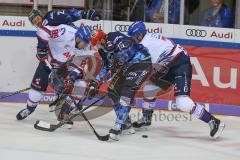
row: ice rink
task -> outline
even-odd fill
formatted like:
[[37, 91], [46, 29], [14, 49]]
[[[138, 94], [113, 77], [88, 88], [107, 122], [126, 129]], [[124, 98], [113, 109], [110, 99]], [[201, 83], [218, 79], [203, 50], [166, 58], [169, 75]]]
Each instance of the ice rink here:
[[[15, 117], [18, 111], [24, 107], [24, 104], [0, 103], [0, 160], [239, 160], [240, 156], [240, 118], [228, 116], [217, 116], [226, 123], [226, 127], [220, 139], [216, 140], [209, 139], [209, 126], [197, 120], [185, 119], [178, 121], [171, 118], [163, 120], [156, 119], [148, 130], [137, 131], [135, 135], [124, 135], [120, 137], [120, 141], [116, 142], [104, 142], [98, 141], [88, 126], [85, 122], [77, 122], [72, 130], [60, 129], [53, 132], [45, 132], [34, 129], [33, 125], [37, 119], [46, 120], [52, 122], [57, 122], [54, 113], [49, 113], [47, 105], [41, 105], [28, 119], [21, 121], [17, 121]], [[96, 130], [103, 135], [107, 134], [114, 121], [114, 112], [110, 113], [91, 121]], [[180, 113], [183, 118], [185, 113], [160, 111], [162, 115], [175, 116]], [[142, 138], [142, 135], [148, 135], [148, 138]], [[135, 108], [132, 114], [138, 112]]]

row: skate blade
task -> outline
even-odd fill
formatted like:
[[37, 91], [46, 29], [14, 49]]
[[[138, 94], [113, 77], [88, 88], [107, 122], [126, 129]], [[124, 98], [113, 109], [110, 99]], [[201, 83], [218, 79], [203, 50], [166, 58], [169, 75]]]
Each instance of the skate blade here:
[[64, 125], [60, 127], [63, 129], [72, 129], [73, 127], [73, 125], [71, 124], [64, 124]]
[[40, 121], [42, 120], [38, 121], [34, 124], [38, 127], [41, 128], [51, 129], [50, 128], [50, 124], [44, 121]]
[[224, 123], [220, 123], [218, 131], [216, 133], [213, 137], [214, 139], [218, 139], [222, 133], [225, 127], [225, 124]]
[[54, 112], [55, 110], [55, 106], [49, 106], [49, 112]]
[[129, 135], [137, 133], [136, 132], [134, 128], [132, 126], [131, 128], [123, 130], [122, 131], [122, 135]]
[[115, 141], [119, 141], [118, 135], [117, 135], [110, 133], [109, 136], [109, 140]]
[[139, 128], [134, 128], [136, 132], [137, 131], [148, 131], [149, 130], [149, 126], [143, 126]]

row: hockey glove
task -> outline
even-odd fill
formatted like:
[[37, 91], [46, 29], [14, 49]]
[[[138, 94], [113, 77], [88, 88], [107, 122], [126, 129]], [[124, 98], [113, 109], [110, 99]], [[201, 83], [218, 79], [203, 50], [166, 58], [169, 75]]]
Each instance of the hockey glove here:
[[85, 93], [86, 96], [90, 99], [94, 97], [98, 94], [98, 91], [101, 85], [99, 81], [94, 81], [94, 80], [90, 82], [88, 86], [88, 88]]
[[72, 91], [74, 87], [74, 83], [79, 76], [77, 72], [73, 71], [72, 70], [66, 78], [65, 77], [64, 83], [64, 87], [65, 93], [66, 93], [70, 94]]
[[150, 76], [150, 80], [156, 84], [158, 86], [164, 90], [166, 90], [170, 88], [171, 87], [171, 83], [165, 80], [163, 80], [164, 76], [168, 73], [168, 70], [161, 70], [162, 72], [157, 71], [153, 71], [153, 72]]
[[74, 81], [71, 76], [68, 75], [65, 79], [64, 82], [64, 91], [66, 94], [70, 94], [72, 92], [74, 85]]
[[152, 75], [156, 76], [154, 77], [162, 78], [163, 77], [168, 73], [169, 69], [167, 66], [159, 65], [156, 70], [155, 66], [153, 69], [153, 74]]
[[36, 55], [37, 59], [41, 62], [44, 62], [47, 58], [48, 60], [48, 51], [45, 49], [37, 49], [37, 54]]
[[101, 20], [101, 16], [99, 12], [94, 9], [89, 9], [87, 10], [83, 10], [82, 13], [82, 17], [83, 19], [87, 19], [95, 21]]

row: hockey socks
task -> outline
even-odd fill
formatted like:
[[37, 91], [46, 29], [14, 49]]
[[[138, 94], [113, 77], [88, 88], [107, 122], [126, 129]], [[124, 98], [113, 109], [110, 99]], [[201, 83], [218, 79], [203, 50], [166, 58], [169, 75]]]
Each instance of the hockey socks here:
[[201, 120], [207, 123], [211, 121], [213, 118], [213, 116], [205, 109], [203, 105], [197, 104], [193, 107], [193, 108], [191, 112], [192, 115]]
[[113, 107], [115, 108], [114, 109], [117, 117], [116, 122], [116, 123], [123, 124], [124, 124], [126, 120], [128, 117], [129, 113], [131, 109], [131, 107], [129, 106], [125, 106], [117, 105]]

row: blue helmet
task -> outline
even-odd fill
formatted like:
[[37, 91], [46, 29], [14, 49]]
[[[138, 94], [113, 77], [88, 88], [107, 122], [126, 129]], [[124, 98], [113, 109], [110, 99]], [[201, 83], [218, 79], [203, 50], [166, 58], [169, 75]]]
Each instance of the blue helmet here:
[[77, 32], [75, 33], [76, 37], [78, 37], [82, 40], [87, 43], [89, 43], [91, 38], [91, 30], [89, 26], [87, 26], [81, 25], [81, 26], [77, 28]]
[[128, 31], [128, 35], [132, 37], [139, 36], [137, 35], [142, 34], [144, 36], [147, 32], [147, 30], [145, 24], [141, 21], [136, 21], [130, 25]]
[[92, 30], [90, 26], [86, 25], [83, 27], [87, 28], [85, 29], [89, 31], [87, 32], [90, 32], [91, 35]]

